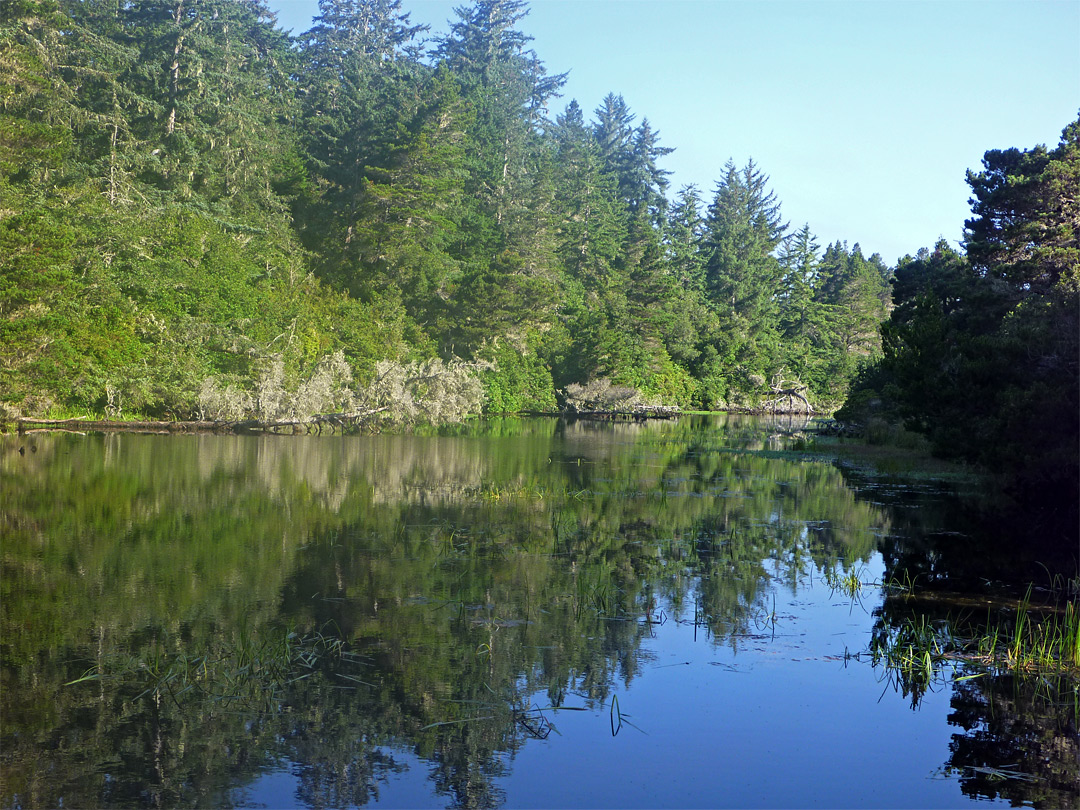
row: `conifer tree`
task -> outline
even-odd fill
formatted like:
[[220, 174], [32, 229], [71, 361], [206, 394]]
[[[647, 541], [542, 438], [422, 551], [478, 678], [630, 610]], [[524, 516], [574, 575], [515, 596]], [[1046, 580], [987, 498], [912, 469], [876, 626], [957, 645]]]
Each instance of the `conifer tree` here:
[[630, 165], [630, 202], [631, 210], [644, 209], [647, 214], [647, 221], [661, 233], [666, 224], [668, 178], [672, 172], [659, 168], [657, 160], [675, 151], [674, 148], [659, 146], [660, 133], [652, 129], [648, 119], [644, 119], [635, 132], [632, 145], [632, 161]]
[[731, 160], [725, 165], [725, 178], [718, 182], [715, 197], [708, 210], [706, 240], [708, 255], [706, 266], [706, 288], [709, 300], [721, 323], [720, 357], [744, 375], [755, 374], [772, 376], [778, 364], [778, 305], [781, 277], [780, 265], [774, 253], [787, 226], [781, 222], [779, 201], [767, 187], [768, 179], [751, 160], [740, 172]]
[[683, 289], [689, 291], [703, 291], [705, 284], [705, 261], [704, 241], [706, 232], [706, 222], [701, 212], [703, 204], [699, 191], [695, 185], [686, 185], [681, 188], [671, 209], [665, 231], [669, 265], [673, 274]]
[[624, 211], [618, 199], [615, 178], [604, 171], [597, 142], [584, 123], [582, 112], [576, 101], [570, 101], [564, 114], [557, 119], [555, 175], [556, 181], [559, 230], [559, 256], [569, 275], [595, 294], [615, 284], [620, 268], [621, 251], [626, 236]]
[[299, 86], [302, 102], [303, 137], [308, 161], [317, 183], [317, 195], [301, 218], [305, 232], [305, 242], [320, 255], [320, 273], [338, 285], [361, 295], [372, 292], [364, 288], [371, 268], [357, 264], [371, 261], [370, 252], [379, 250], [359, 239], [358, 233], [373, 226], [361, 218], [371, 214], [368, 183], [381, 172], [391, 171], [401, 160], [401, 146], [409, 131], [424, 127], [420, 98], [423, 76], [417, 61], [417, 38], [427, 27], [411, 25], [398, 0], [320, 0], [320, 14], [314, 27], [299, 38], [301, 65]]
[[635, 116], [621, 95], [608, 93], [594, 112], [595, 122], [593, 128], [603, 169], [616, 179], [624, 201], [628, 201], [633, 180], [632, 171], [634, 146], [633, 141]]
[[778, 256], [783, 274], [780, 298], [779, 326], [785, 349], [784, 353], [786, 366], [799, 381], [818, 387], [817, 369], [827, 346], [822, 321], [824, 310], [812, 297], [819, 273], [819, 244], [806, 223], [802, 228], [784, 239]]

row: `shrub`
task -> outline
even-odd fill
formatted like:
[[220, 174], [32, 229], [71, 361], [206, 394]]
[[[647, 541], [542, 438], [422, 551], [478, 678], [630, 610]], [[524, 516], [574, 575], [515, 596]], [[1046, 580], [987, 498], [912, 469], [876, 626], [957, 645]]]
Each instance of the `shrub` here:
[[385, 409], [383, 420], [392, 424], [443, 424], [459, 422], [471, 415], [479, 415], [483, 402], [484, 388], [478, 373], [492, 368], [491, 363], [467, 363], [456, 359], [449, 362], [436, 358], [425, 361], [406, 364], [387, 360], [377, 363], [374, 381], [367, 387], [357, 392], [356, 406], [361, 409]]
[[591, 380], [584, 384], [572, 383], [562, 392], [567, 410], [574, 411], [587, 411], [600, 410], [604, 411], [629, 410], [638, 405], [650, 404], [637, 389], [629, 386], [617, 386], [612, 384], [608, 377]]
[[219, 378], [208, 378], [200, 385], [198, 397], [200, 418], [231, 421], [253, 418], [266, 422], [285, 421], [304, 421], [322, 413], [354, 410], [355, 396], [349, 387], [352, 381], [351, 370], [341, 350], [320, 359], [310, 377], [294, 386], [288, 385], [283, 355], [278, 354], [267, 356], [261, 363], [253, 393], [231, 383], [239, 383], [238, 379], [223, 383]]
[[535, 352], [519, 351], [511, 344], [503, 343], [498, 346], [489, 347], [479, 354], [491, 361], [492, 367], [480, 372], [485, 393], [484, 412], [494, 414], [510, 414], [528, 411], [551, 412], [557, 408], [551, 371]]

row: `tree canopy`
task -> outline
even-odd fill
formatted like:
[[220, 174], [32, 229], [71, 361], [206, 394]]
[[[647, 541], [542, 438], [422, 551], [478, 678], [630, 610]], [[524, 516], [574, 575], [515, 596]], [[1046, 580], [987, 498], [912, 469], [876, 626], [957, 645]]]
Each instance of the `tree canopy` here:
[[972, 217], [966, 221], [963, 253], [943, 242], [900, 260], [893, 282], [894, 309], [882, 329], [884, 353], [879, 365], [864, 375], [848, 409], [877, 396], [912, 428], [927, 435], [937, 453], [981, 465], [999, 476], [1006, 492], [1039, 518], [1035, 523], [1064, 529], [1075, 538], [1080, 460], [1080, 247], [1077, 234], [1080, 209], [1080, 120], [1066, 126], [1057, 147], [986, 151], [982, 171], [967, 173], [972, 192]]
[[[368, 383], [380, 362], [481, 361], [488, 410], [552, 407], [565, 386], [606, 378], [657, 402], [704, 408], [758, 407], [780, 381], [798, 387], [822, 411], [840, 404], [854, 375], [882, 352], [877, 325], [889, 313], [891, 267], [840, 240], [822, 249], [808, 226], [791, 233], [761, 165], [728, 161], [710, 196], [690, 186], [673, 193], [662, 161], [675, 147], [617, 91], [608, 94], [589, 119], [575, 100], [559, 101], [565, 76], [549, 74], [520, 25], [529, 8], [522, 0], [479, 0], [459, 8], [445, 35], [429, 42], [396, 0], [322, 0], [312, 30], [288, 37], [262, 0], [19, 0], [0, 7], [0, 263], [0, 397], [8, 410], [34, 415], [58, 407], [190, 416], [201, 410], [200, 390], [256, 392], [275, 368], [285, 389], [297, 391], [339, 351], [357, 385]], [[1032, 300], [1075, 279], [1075, 240], [1059, 202], [1076, 183], [1075, 160], [1045, 150], [989, 152], [984, 172], [971, 175], [977, 202], [966, 245], [977, 272]]]

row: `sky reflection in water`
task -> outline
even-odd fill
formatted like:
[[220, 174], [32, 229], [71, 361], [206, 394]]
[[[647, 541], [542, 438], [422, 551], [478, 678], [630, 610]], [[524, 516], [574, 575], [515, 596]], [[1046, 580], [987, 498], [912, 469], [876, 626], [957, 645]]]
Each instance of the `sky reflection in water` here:
[[[886, 562], [875, 547], [882, 536], [894, 543], [944, 527], [950, 502], [939, 483], [924, 487], [918, 510], [910, 507], [915, 489], [850, 478], [834, 465], [783, 455], [780, 425], [726, 418], [643, 425], [571, 425], [553, 420], [509, 420], [466, 427], [450, 435], [280, 439], [273, 437], [40, 436], [36, 454], [18, 454], [18, 436], [0, 442], [3, 498], [3, 775], [0, 806], [100, 805], [650, 807], [956, 806], [996, 794], [942, 772], [962, 723], [979, 733], [979, 692], [959, 711], [947, 684], [913, 701], [863, 658], [878, 618]], [[1062, 738], [1056, 720], [1011, 704], [1008, 710], [1054, 745]], [[1058, 752], [1044, 795], [1059, 803], [1070, 777], [1068, 745]], [[855, 573], [864, 584], [856, 602], [824, 583], [823, 571]], [[1041, 795], [1023, 784], [1006, 798]]]

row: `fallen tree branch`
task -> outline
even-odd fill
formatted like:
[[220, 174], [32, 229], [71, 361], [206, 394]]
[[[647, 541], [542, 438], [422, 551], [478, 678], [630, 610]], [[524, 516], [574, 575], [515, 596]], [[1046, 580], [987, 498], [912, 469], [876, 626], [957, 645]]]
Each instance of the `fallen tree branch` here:
[[812, 414], [814, 410], [811, 404], [805, 397], [802, 392], [806, 390], [806, 386], [783, 388], [776, 386], [771, 387], [774, 398], [764, 403], [764, 408], [771, 408], [774, 412], [782, 400], [787, 399], [789, 408], [793, 406], [793, 400], [797, 399], [802, 402], [806, 409], [806, 412]]
[[69, 430], [76, 427], [82, 430], [93, 430], [115, 432], [160, 433], [258, 433], [272, 431], [283, 428], [306, 428], [327, 425], [342, 427], [349, 425], [356, 425], [377, 414], [389, 410], [389, 405], [375, 409], [345, 413], [320, 414], [304, 420], [267, 421], [253, 420], [229, 420], [157, 421], [135, 420], [97, 420], [86, 417], [79, 417], [67, 419], [43, 419], [27, 417], [19, 417], [14, 420], [18, 432], [23, 433], [53, 430]]

